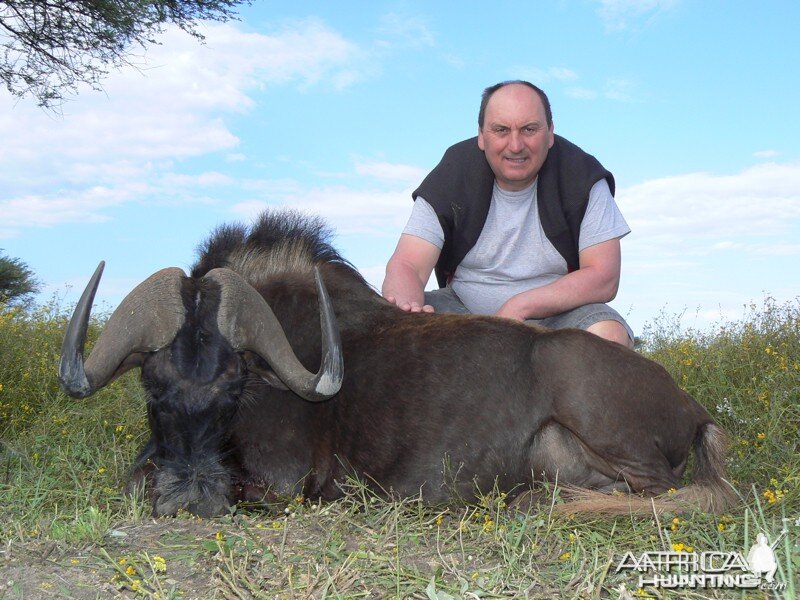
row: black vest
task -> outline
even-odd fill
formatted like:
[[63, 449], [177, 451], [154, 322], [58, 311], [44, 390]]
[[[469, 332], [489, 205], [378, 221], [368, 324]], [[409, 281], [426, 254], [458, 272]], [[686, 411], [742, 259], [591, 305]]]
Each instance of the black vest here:
[[[494, 186], [494, 174], [474, 137], [456, 144], [448, 149], [440, 162], [411, 195], [415, 199], [420, 196], [433, 206], [444, 232], [444, 243], [435, 271], [439, 287], [444, 287], [468, 252], [477, 242], [487, 217]], [[614, 178], [594, 157], [562, 137], [555, 135], [555, 142], [538, 174], [537, 187], [538, 212], [545, 235], [566, 261], [570, 273], [579, 267], [578, 244], [580, 228], [588, 203], [591, 188], [599, 179], [606, 178], [612, 195], [616, 192]]]

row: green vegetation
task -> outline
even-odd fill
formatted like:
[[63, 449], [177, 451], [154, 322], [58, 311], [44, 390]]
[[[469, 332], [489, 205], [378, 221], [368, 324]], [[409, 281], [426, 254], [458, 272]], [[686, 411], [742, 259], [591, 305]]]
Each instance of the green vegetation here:
[[40, 284], [29, 267], [19, 259], [4, 255], [0, 249], [0, 303], [26, 306], [31, 300], [34, 294], [39, 291]]
[[[727, 514], [680, 513], [611, 519], [559, 513], [552, 508], [560, 502], [558, 488], [548, 490], [550, 500], [528, 514], [509, 511], [498, 493], [473, 506], [427, 507], [414, 498], [395, 503], [376, 497], [355, 481], [345, 500], [318, 504], [296, 497], [268, 510], [242, 510], [220, 519], [202, 520], [187, 515], [153, 521], [146, 501], [122, 493], [129, 467], [148, 434], [142, 392], [134, 371], [85, 401], [70, 400], [59, 391], [55, 377], [66, 315], [52, 305], [29, 314], [17, 306], [0, 308], [0, 597], [148, 598], [411, 597], [434, 599], [496, 597], [655, 598], [745, 597], [738, 590], [640, 590], [636, 573], [616, 570], [623, 554], [663, 550], [746, 552], [761, 530], [773, 539], [786, 530], [775, 551], [780, 566], [775, 579], [787, 587], [778, 597], [794, 598], [800, 590], [800, 434], [800, 303], [780, 305], [768, 299], [739, 322], [721, 324], [706, 332], [680, 330], [676, 318], [662, 317], [645, 333], [645, 353], [666, 366], [681, 385], [707, 407], [732, 438], [728, 473], [742, 497], [742, 504]], [[753, 589], [746, 597], [766, 597]], [[93, 323], [89, 345], [99, 324]]]

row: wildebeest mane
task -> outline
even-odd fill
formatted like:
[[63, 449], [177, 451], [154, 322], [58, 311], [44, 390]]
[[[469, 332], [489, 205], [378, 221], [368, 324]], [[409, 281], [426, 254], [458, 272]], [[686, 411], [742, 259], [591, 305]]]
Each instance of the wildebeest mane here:
[[270, 279], [288, 273], [310, 273], [315, 265], [331, 264], [341, 266], [360, 282], [368, 285], [352, 264], [341, 256], [331, 243], [332, 233], [330, 229], [320, 217], [305, 215], [295, 210], [279, 210], [267, 210], [249, 227], [243, 224], [225, 225], [218, 227], [206, 241], [199, 245], [197, 251], [199, 258], [192, 270], [192, 277], [201, 277], [213, 268], [224, 267], [236, 271], [255, 287], [268, 283]]

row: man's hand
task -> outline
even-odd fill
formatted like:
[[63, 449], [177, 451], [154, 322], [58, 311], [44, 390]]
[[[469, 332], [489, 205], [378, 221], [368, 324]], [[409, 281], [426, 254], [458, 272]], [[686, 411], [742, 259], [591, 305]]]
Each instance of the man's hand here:
[[425, 304], [421, 305], [417, 302], [413, 301], [404, 301], [398, 302], [396, 298], [391, 296], [386, 298], [386, 300], [397, 306], [403, 311], [415, 313], [422, 312], [431, 313], [435, 312], [433, 306]]

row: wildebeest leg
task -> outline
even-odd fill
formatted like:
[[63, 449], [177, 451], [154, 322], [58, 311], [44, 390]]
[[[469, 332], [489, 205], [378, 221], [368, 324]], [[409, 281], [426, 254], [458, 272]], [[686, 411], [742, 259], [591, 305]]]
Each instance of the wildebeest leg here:
[[[531, 471], [535, 482], [546, 481], [570, 486], [589, 488], [608, 493], [616, 491], [630, 493], [631, 489], [623, 476], [605, 461], [589, 450], [571, 431], [555, 421], [551, 421], [540, 429], [534, 437], [529, 454]], [[521, 512], [528, 512], [537, 506], [551, 502], [553, 490], [545, 486], [535, 484], [533, 488], [522, 493], [510, 503], [510, 507]]]
[[542, 478], [551, 481], [558, 480], [561, 484], [604, 491], [643, 492], [650, 495], [662, 493], [673, 487], [679, 487], [680, 469], [671, 469], [665, 458], [660, 464], [652, 457], [645, 465], [643, 457], [601, 457], [589, 447], [590, 441], [584, 442], [569, 429], [552, 420], [540, 430], [534, 438], [530, 452], [532, 473], [536, 479]]
[[624, 475], [590, 450], [568, 429], [555, 421], [551, 421], [540, 429], [534, 437], [530, 451], [530, 465], [535, 480], [557, 481], [564, 484], [606, 491], [620, 490], [626, 492], [630, 491]]
[[152, 473], [155, 468], [152, 459], [155, 453], [156, 446], [152, 437], [142, 449], [136, 459], [127, 483], [124, 490], [126, 494], [134, 494], [142, 490], [148, 491], [152, 478]]

